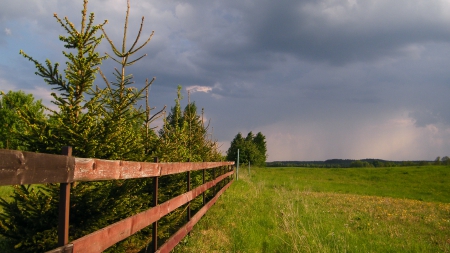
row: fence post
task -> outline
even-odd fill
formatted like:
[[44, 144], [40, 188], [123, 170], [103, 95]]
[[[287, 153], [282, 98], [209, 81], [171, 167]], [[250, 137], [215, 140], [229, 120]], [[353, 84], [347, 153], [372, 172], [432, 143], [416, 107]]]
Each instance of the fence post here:
[[237, 163], [236, 176], [236, 180], [240, 179], [239, 178], [239, 150], [238, 148], [237, 155]]
[[[223, 181], [220, 181], [220, 187], [219, 191], [220, 190], [225, 186], [225, 180], [221, 180]], [[220, 166], [220, 176], [221, 176], [226, 173], [223, 172], [224, 167], [225, 168], [224, 166]]]
[[[224, 167], [225, 173], [228, 173], [229, 171], [229, 166], [227, 165], [225, 166]], [[225, 183], [226, 185], [229, 181], [228, 182], [229, 178], [230, 177], [226, 177], [225, 179]]]
[[[70, 198], [70, 183], [60, 183], [59, 209], [58, 222], [58, 246], [63, 246], [68, 244], [69, 230], [69, 220]], [[72, 147], [68, 146], [63, 146], [61, 155], [72, 156]]]
[[[152, 252], [156, 252], [158, 248], [158, 244], [157, 242], [158, 238], [157, 233], [158, 227], [158, 223], [157, 221], [152, 224]], [[155, 176], [157, 177], [153, 177], [153, 205], [155, 208], [158, 204], [158, 186], [159, 176]], [[155, 163], [158, 163], [159, 161], [157, 157], [155, 157], [154, 160]]]
[[[213, 185], [213, 196], [215, 196], [217, 192], [217, 183], [214, 187]], [[215, 174], [216, 168], [211, 169], [213, 170], [213, 180], [217, 179], [216, 178], [216, 172]]]
[[[223, 166], [223, 174], [226, 174], [227, 172], [227, 166]], [[223, 183], [224, 187], [227, 183], [226, 178], [224, 178]]]
[[[228, 172], [232, 171], [233, 169], [232, 165], [228, 165], [227, 168], [228, 168]], [[229, 176], [228, 179], [228, 183], [231, 181], [233, 176]]]
[[[205, 191], [202, 193], [203, 197], [203, 207], [206, 203], [206, 198]], [[202, 184], [205, 184], [205, 173], [206, 169], [204, 169], [202, 170], [203, 174], [202, 172], [203, 176], [202, 174], [203, 179]]]
[[[191, 189], [191, 171], [189, 171], [191, 170], [187, 171], [187, 191], [188, 193]], [[187, 204], [187, 221], [189, 222], [191, 218], [191, 204], [190, 200]], [[188, 159], [188, 162], [190, 162], [190, 159]]]

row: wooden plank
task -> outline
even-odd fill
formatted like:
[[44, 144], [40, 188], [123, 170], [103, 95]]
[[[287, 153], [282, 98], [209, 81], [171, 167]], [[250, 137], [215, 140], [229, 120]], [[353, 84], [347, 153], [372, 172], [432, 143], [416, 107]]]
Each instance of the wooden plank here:
[[178, 196], [167, 201], [162, 204], [113, 224], [109, 226], [90, 234], [76, 240], [72, 242], [73, 246], [73, 252], [97, 253], [103, 251], [109, 247], [157, 221], [164, 216], [196, 197], [203, 193], [203, 192], [217, 184], [221, 180], [232, 174], [234, 172], [229, 172], [214, 180], [200, 186], [191, 191]]
[[160, 207], [158, 206], [113, 224], [76, 240], [72, 242], [73, 246], [73, 252], [94, 253], [99, 253], [118, 242], [130, 236], [154, 222], [160, 219], [159, 212], [160, 214]]
[[226, 173], [218, 177], [214, 180], [214, 183], [215, 185], [221, 181], [225, 178], [226, 178], [233, 175], [235, 173], [232, 171], [227, 173]]
[[113, 160], [109, 160], [81, 158], [75, 158], [75, 168], [74, 181], [92, 181], [103, 180], [126, 179], [161, 176], [180, 173], [190, 171], [212, 168], [220, 166], [234, 164], [234, 162], [212, 162], [190, 163], [160, 163], [136, 162]]
[[181, 173], [189, 171], [195, 171], [205, 169], [209, 169], [226, 165], [231, 165], [235, 163], [233, 162], [198, 162], [194, 163], [159, 163], [161, 170], [160, 176], [175, 174]]
[[87, 159], [88, 158], [75, 158], [75, 170], [74, 181], [91, 181], [102, 180], [125, 179], [149, 177], [157, 176], [161, 173], [157, 163], [134, 162], [115, 160]]
[[9, 150], [0, 149], [0, 185], [32, 184], [53, 183], [66, 183], [73, 182], [75, 159], [72, 157], [57, 155]]
[[213, 199], [212, 199], [194, 215], [188, 223], [180, 229], [173, 235], [161, 246], [157, 252], [158, 253], [169, 253], [187, 234], [192, 230], [194, 226], [212, 206], [228, 187], [232, 184], [233, 181], [232, 181], [226, 185], [217, 193]]
[[137, 162], [114, 160], [108, 160], [85, 158], [77, 158], [58, 155], [8, 150], [0, 149], [0, 185], [29, 184], [56, 183], [70, 183], [76, 181], [89, 181], [140, 178], [160, 176], [211, 168], [227, 165], [231, 165], [235, 162], [212, 162], [190, 163], [159, 163]]
[[47, 253], [72, 253], [73, 251], [73, 244], [67, 244], [67, 245], [54, 249], [50, 251], [45, 252]]

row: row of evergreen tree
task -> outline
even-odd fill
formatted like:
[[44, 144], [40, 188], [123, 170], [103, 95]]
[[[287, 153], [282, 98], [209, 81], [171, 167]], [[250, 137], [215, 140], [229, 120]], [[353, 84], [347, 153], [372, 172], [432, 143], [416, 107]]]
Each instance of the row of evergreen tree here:
[[[123, 44], [118, 48], [108, 36], [105, 30], [106, 22], [94, 25], [94, 14], [87, 15], [88, 0], [84, 0], [81, 23], [78, 29], [67, 17], [60, 19], [55, 13], [55, 18], [68, 34], [59, 38], [65, 45], [66, 64], [62, 69], [58, 63], [52, 64], [49, 59], [42, 63], [22, 51], [21, 55], [35, 64], [37, 73], [55, 90], [51, 95], [57, 109], [46, 108], [40, 101], [35, 101], [31, 95], [20, 92], [1, 93], [0, 114], [0, 148], [6, 148], [37, 152], [59, 154], [63, 146], [69, 145], [73, 147], [73, 155], [79, 157], [141, 161], [151, 161], [157, 156], [161, 162], [218, 161], [223, 159], [215, 141], [208, 137], [208, 125], [204, 125], [203, 114], [198, 114], [196, 104], [189, 102], [183, 111], [181, 104], [182, 97], [180, 86], [173, 106], [166, 118], [163, 110], [152, 114], [154, 108], [150, 108], [148, 89], [154, 80], [146, 81], [142, 88], [133, 87], [133, 76], [126, 72], [127, 68], [146, 55], [134, 56], [152, 39], [153, 33], [141, 44], [137, 45], [143, 29], [142, 25], [131, 48], [126, 47], [129, 10], [129, 4], [126, 12]], [[96, 182], [79, 182], [72, 185], [70, 213], [70, 241], [152, 207], [152, 179], [137, 179]], [[59, 193], [59, 185], [49, 184], [38, 186], [16, 186], [11, 200], [0, 199], [0, 205], [3, 210], [0, 214], [0, 234], [4, 236], [9, 247], [19, 252], [43, 252], [57, 247], [57, 205]], [[160, 203], [184, 192], [186, 188], [186, 174], [161, 177], [159, 196]], [[110, 248], [108, 252], [138, 251], [151, 241], [151, 227]], [[185, 219], [182, 213], [185, 208], [180, 208], [160, 221], [159, 238], [167, 238]], [[109, 81], [98, 66], [108, 58], [119, 64], [114, 73], [115, 81]], [[113, 53], [102, 56], [96, 50], [105, 37]], [[151, 123], [164, 115], [164, 123], [158, 131], [151, 127]], [[198, 173], [192, 173], [193, 187], [202, 183], [202, 176]], [[195, 211], [202, 204], [199, 198], [190, 205]], [[97, 75], [102, 77], [104, 85], [94, 84]], [[138, 106], [145, 103], [145, 108]], [[207, 173], [207, 180], [212, 176]]]
[[227, 160], [232, 161], [237, 161], [238, 153], [239, 149], [239, 164], [248, 164], [257, 166], [262, 167], [266, 167], [267, 153], [267, 147], [264, 135], [260, 132], [257, 133], [256, 136], [250, 131], [244, 139], [240, 131], [233, 139], [227, 152]]

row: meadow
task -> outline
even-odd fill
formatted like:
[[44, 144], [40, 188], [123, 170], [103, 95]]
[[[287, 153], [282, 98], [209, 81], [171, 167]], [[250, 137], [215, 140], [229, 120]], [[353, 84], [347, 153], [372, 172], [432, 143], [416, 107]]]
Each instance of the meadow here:
[[[424, 166], [418, 167], [318, 169], [314, 168], [252, 168], [249, 175], [247, 168], [240, 168], [239, 177], [195, 227], [192, 231], [173, 252], [450, 252], [450, 166]], [[11, 187], [0, 187], [0, 196], [7, 197], [11, 192]], [[0, 236], [0, 250], [3, 243]]]
[[250, 176], [246, 169], [241, 169], [239, 177], [213, 207], [196, 226], [189, 236], [176, 248], [174, 252], [450, 252], [450, 167], [440, 166], [416, 167], [324, 169], [311, 168], [252, 168]]

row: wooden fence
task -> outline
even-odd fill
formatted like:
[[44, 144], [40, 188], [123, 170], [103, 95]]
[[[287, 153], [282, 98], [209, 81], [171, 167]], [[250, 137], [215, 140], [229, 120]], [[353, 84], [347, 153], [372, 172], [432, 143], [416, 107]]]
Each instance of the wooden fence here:
[[[220, 196], [232, 184], [233, 168], [234, 162], [159, 163], [156, 159], [154, 163], [96, 159], [88, 158], [76, 158], [71, 156], [72, 147], [64, 147], [61, 155], [44, 154], [0, 149], [0, 185], [60, 183], [60, 193], [58, 227], [58, 248], [48, 252], [54, 253], [83, 252], [88, 253], [101, 252], [118, 242], [134, 234], [145, 227], [152, 225], [152, 252], [169, 252], [191, 231], [193, 227]], [[144, 178], [153, 177], [153, 207], [147, 210], [113, 224], [70, 242], [68, 240], [69, 230], [70, 183], [81, 181], [90, 181]], [[158, 248], [157, 241], [158, 220], [183, 205], [188, 204], [203, 193], [203, 207], [191, 218], [189, 204], [187, 211], [188, 222]], [[187, 192], [177, 196], [161, 204], [158, 203], [158, 181], [160, 176], [187, 172]], [[190, 171], [203, 170], [203, 184], [194, 189], [190, 188]], [[205, 192], [221, 182], [226, 183], [209, 202], [205, 204]], [[215, 172], [212, 180], [205, 183], [205, 172], [208, 168], [218, 172], [216, 177]]]

